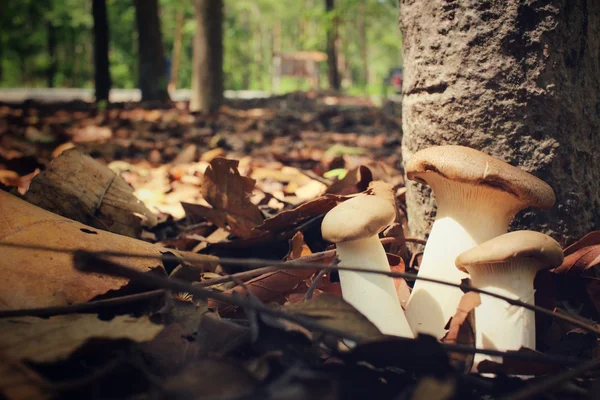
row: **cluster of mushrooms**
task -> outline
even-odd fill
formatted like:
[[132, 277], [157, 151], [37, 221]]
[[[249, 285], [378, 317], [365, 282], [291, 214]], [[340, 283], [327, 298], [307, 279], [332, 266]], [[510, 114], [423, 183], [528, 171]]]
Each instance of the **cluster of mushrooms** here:
[[[563, 260], [563, 251], [557, 242], [545, 234], [526, 230], [507, 233], [510, 222], [519, 211], [527, 207], [551, 208], [555, 201], [555, 193], [549, 185], [529, 173], [477, 150], [461, 146], [435, 146], [416, 152], [406, 165], [407, 178], [430, 186], [435, 194], [437, 213], [424, 252], [418, 275], [459, 284], [467, 276], [475, 287], [533, 304], [534, 300], [534, 278], [538, 271], [559, 266]], [[413, 338], [420, 333], [432, 335], [440, 339], [445, 335], [447, 322], [455, 313], [463, 292], [458, 288], [417, 279], [405, 309], [401, 307], [392, 278], [383, 275], [340, 270], [340, 281], [344, 299], [364, 315], [385, 334]], [[379, 240], [379, 233], [396, 219], [396, 206], [383, 197], [360, 194], [338, 205], [325, 216], [322, 225], [323, 238], [336, 244], [336, 252], [341, 266], [358, 267], [390, 272], [386, 254]], [[533, 312], [500, 299], [482, 294], [481, 303], [475, 310], [476, 344], [478, 348], [506, 351], [524, 348], [535, 349], [535, 317]], [[479, 355], [475, 358], [475, 368], [484, 359], [500, 361], [498, 357]]]

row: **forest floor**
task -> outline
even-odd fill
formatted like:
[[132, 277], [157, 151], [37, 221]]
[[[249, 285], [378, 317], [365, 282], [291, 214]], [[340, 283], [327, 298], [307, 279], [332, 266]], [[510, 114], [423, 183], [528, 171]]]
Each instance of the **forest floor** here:
[[[13, 245], [2, 248], [0, 292], [0, 392], [8, 399], [43, 398], [158, 398], [382, 399], [531, 398], [546, 393], [569, 398], [600, 398], [598, 323], [599, 293], [593, 270], [579, 267], [582, 251], [600, 252], [600, 233], [564, 251], [575, 256], [559, 273], [541, 275], [535, 299], [544, 306], [581, 319], [578, 326], [559, 318], [538, 318], [538, 351], [513, 352], [487, 368], [496, 375], [469, 374], [474, 344], [469, 308], [462, 311], [461, 323], [452, 325], [443, 343], [425, 335], [413, 340], [383, 336], [368, 320], [341, 299], [332, 246], [321, 237], [320, 226], [325, 213], [355, 193], [388, 193], [396, 200], [400, 211], [396, 222], [382, 236], [401, 302], [407, 301], [411, 284], [398, 275], [417, 271], [424, 238], [410, 238], [406, 230], [399, 105], [391, 102], [377, 108], [368, 99], [320, 93], [294, 93], [283, 96], [251, 99], [229, 99], [219, 113], [205, 117], [188, 112], [185, 101], [162, 105], [135, 102], [113, 103], [102, 109], [84, 101], [0, 103], [0, 229], [0, 240]], [[129, 256], [137, 251], [147, 254], [162, 249], [149, 261]], [[83, 226], [32, 206], [29, 202], [87, 225]], [[360, 342], [350, 349], [340, 336]], [[97, 274], [83, 274], [73, 269], [92, 269]], [[118, 266], [130, 267], [127, 280]], [[89, 251], [72, 258], [74, 249]], [[288, 269], [293, 262], [305, 269]], [[319, 274], [325, 264], [333, 269]]]

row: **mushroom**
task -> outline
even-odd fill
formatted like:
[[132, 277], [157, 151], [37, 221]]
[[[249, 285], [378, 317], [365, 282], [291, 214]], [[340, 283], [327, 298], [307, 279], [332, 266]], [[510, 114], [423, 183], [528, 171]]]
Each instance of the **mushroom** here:
[[[538, 271], [559, 266], [563, 261], [563, 252], [559, 244], [549, 236], [538, 232], [525, 230], [512, 232], [496, 237], [460, 254], [456, 259], [456, 267], [460, 270], [469, 273], [473, 286], [501, 295], [522, 301], [534, 305], [534, 279]], [[524, 347], [535, 350], [535, 312], [516, 305], [512, 305], [501, 299], [482, 294], [481, 303], [475, 310], [476, 347], [503, 351], [516, 350]], [[501, 358], [478, 354], [475, 358], [475, 365], [484, 360], [492, 360], [501, 362]]]
[[[340, 266], [357, 267], [390, 272], [387, 256], [378, 236], [381, 231], [393, 222], [397, 213], [391, 202], [379, 196], [361, 194], [338, 205], [326, 214], [322, 223], [322, 235], [324, 239], [336, 244], [336, 252]], [[413, 336], [407, 322], [392, 278], [384, 275], [350, 271], [339, 271], [340, 280], [343, 298], [374, 324], [382, 333], [392, 335], [412, 338]]]
[[[455, 259], [461, 253], [496, 236], [506, 233], [509, 224], [517, 212], [529, 206], [549, 209], [555, 203], [555, 196], [551, 187], [541, 180], [518, 168], [472, 148], [460, 146], [436, 146], [417, 152], [408, 162], [406, 168], [408, 178], [430, 186], [435, 194], [437, 205], [437, 213], [424, 252], [418, 276], [440, 279], [458, 284], [467, 275], [455, 268]], [[407, 304], [406, 315], [415, 336], [419, 332], [433, 335], [439, 339], [444, 336], [446, 324], [454, 314], [463, 293], [458, 288], [417, 280]]]

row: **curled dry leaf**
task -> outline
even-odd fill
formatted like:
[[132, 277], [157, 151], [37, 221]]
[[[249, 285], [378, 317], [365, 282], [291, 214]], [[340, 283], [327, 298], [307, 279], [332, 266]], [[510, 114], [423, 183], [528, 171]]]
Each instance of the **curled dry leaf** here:
[[284, 211], [273, 217], [266, 220], [256, 227], [257, 231], [269, 232], [274, 233], [285, 231], [306, 221], [317, 216], [325, 214], [333, 208], [340, 202], [348, 197], [329, 194], [303, 204], [291, 210]]
[[[475, 308], [481, 304], [480, 294], [476, 292], [467, 292], [462, 297], [457, 307], [456, 313], [450, 320], [448, 326], [448, 331], [442, 340], [443, 343], [454, 344], [460, 344], [475, 347], [475, 321], [474, 312]], [[455, 364], [460, 363], [464, 363], [466, 372], [470, 370], [474, 359], [473, 354], [457, 353], [450, 353], [451, 362]]]
[[[237, 293], [245, 297], [249, 292], [265, 303], [277, 302], [281, 304], [285, 302], [285, 295], [291, 292], [300, 284], [311, 277], [316, 271], [312, 269], [300, 269], [296, 270], [279, 270], [263, 274], [246, 282], [244, 286], [240, 285], [228, 290], [222, 293], [229, 295]], [[212, 299], [209, 302], [209, 308], [218, 310], [221, 316], [227, 316], [237, 311], [237, 307], [227, 303], [223, 303]]]
[[[145, 272], [158, 268], [165, 273], [160, 258], [166, 249], [142, 241], [93, 228], [41, 209], [4, 191], [0, 191], [0, 247], [2, 256], [0, 260], [0, 309], [15, 309], [66, 305], [88, 301], [99, 295], [118, 289], [128, 284], [128, 279], [90, 274], [84, 274], [74, 270], [71, 252], [77, 249], [91, 251], [109, 251], [147, 255], [152, 258], [145, 258], [122, 256], [115, 260], [121, 264]], [[41, 245], [57, 251], [40, 251], [17, 246], [39, 246]], [[9, 243], [11, 247], [1, 246]]]
[[134, 196], [132, 187], [107, 167], [103, 165], [76, 149], [71, 149], [64, 152], [53, 161], [46, 170], [37, 175], [31, 182], [25, 197], [29, 202], [49, 211], [97, 228], [132, 237], [137, 237], [141, 231], [143, 225], [147, 227], [153, 227], [157, 222], [156, 216], [140, 201]]
[[562, 296], [574, 298], [581, 297], [582, 292], [586, 293], [589, 300], [593, 305], [597, 313], [600, 313], [600, 231], [595, 231], [588, 234], [581, 239], [564, 250], [565, 257], [562, 265], [552, 270], [553, 274], [560, 275], [559, 284], [559, 290], [563, 291]]
[[368, 167], [362, 165], [348, 172], [343, 179], [335, 182], [327, 189], [326, 194], [335, 194], [346, 195], [365, 191], [373, 179], [372, 173]]
[[327, 293], [324, 293], [319, 296], [307, 301], [301, 303], [285, 304], [284, 310], [316, 319], [322, 324], [329, 327], [344, 331], [365, 339], [376, 339], [384, 336], [375, 325], [371, 322], [357, 310], [338, 296]]
[[239, 161], [217, 157], [211, 161], [204, 174], [201, 190], [203, 197], [213, 207], [210, 208], [194, 204], [183, 204], [187, 215], [205, 218], [221, 228], [229, 230], [232, 234], [241, 238], [248, 238], [254, 235], [252, 230], [263, 222], [263, 217], [258, 207], [250, 201], [248, 194], [252, 192], [256, 180], [241, 176], [237, 168]]
[[[404, 278], [394, 278], [394, 283], [398, 296], [400, 302], [403, 308], [405, 308], [407, 303], [410, 296], [411, 290]], [[391, 272], [405, 273], [405, 265], [403, 260], [401, 257], [391, 254], [387, 253], [388, 260], [390, 267]]]

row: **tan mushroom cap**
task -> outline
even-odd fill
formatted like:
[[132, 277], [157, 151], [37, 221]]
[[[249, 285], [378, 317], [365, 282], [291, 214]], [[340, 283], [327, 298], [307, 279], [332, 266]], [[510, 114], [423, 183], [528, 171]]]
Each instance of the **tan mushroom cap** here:
[[333, 243], [338, 243], [361, 239], [376, 235], [393, 222], [396, 216], [396, 212], [395, 208], [390, 201], [382, 197], [361, 194], [346, 201], [338, 205], [328, 212], [324, 218], [321, 226], [322, 234], [324, 239]]
[[408, 178], [426, 184], [426, 174], [431, 173], [436, 173], [450, 180], [478, 185], [485, 185], [510, 193], [529, 206], [541, 208], [551, 208], [555, 202], [555, 195], [553, 190], [548, 184], [531, 174], [480, 151], [467, 147], [455, 145], [448, 145], [444, 146], [435, 146], [416, 152], [407, 163], [406, 168]]
[[466, 266], [473, 267], [479, 265], [485, 265], [503, 263], [518, 259], [523, 259], [527, 258], [539, 261], [539, 265], [544, 266], [540, 269], [547, 269], [554, 268], [562, 264], [564, 257], [562, 248], [555, 240], [544, 234], [534, 231], [525, 230], [521, 231], [515, 231], [498, 236], [460, 254], [456, 259], [456, 267], [462, 271], [467, 272]]

